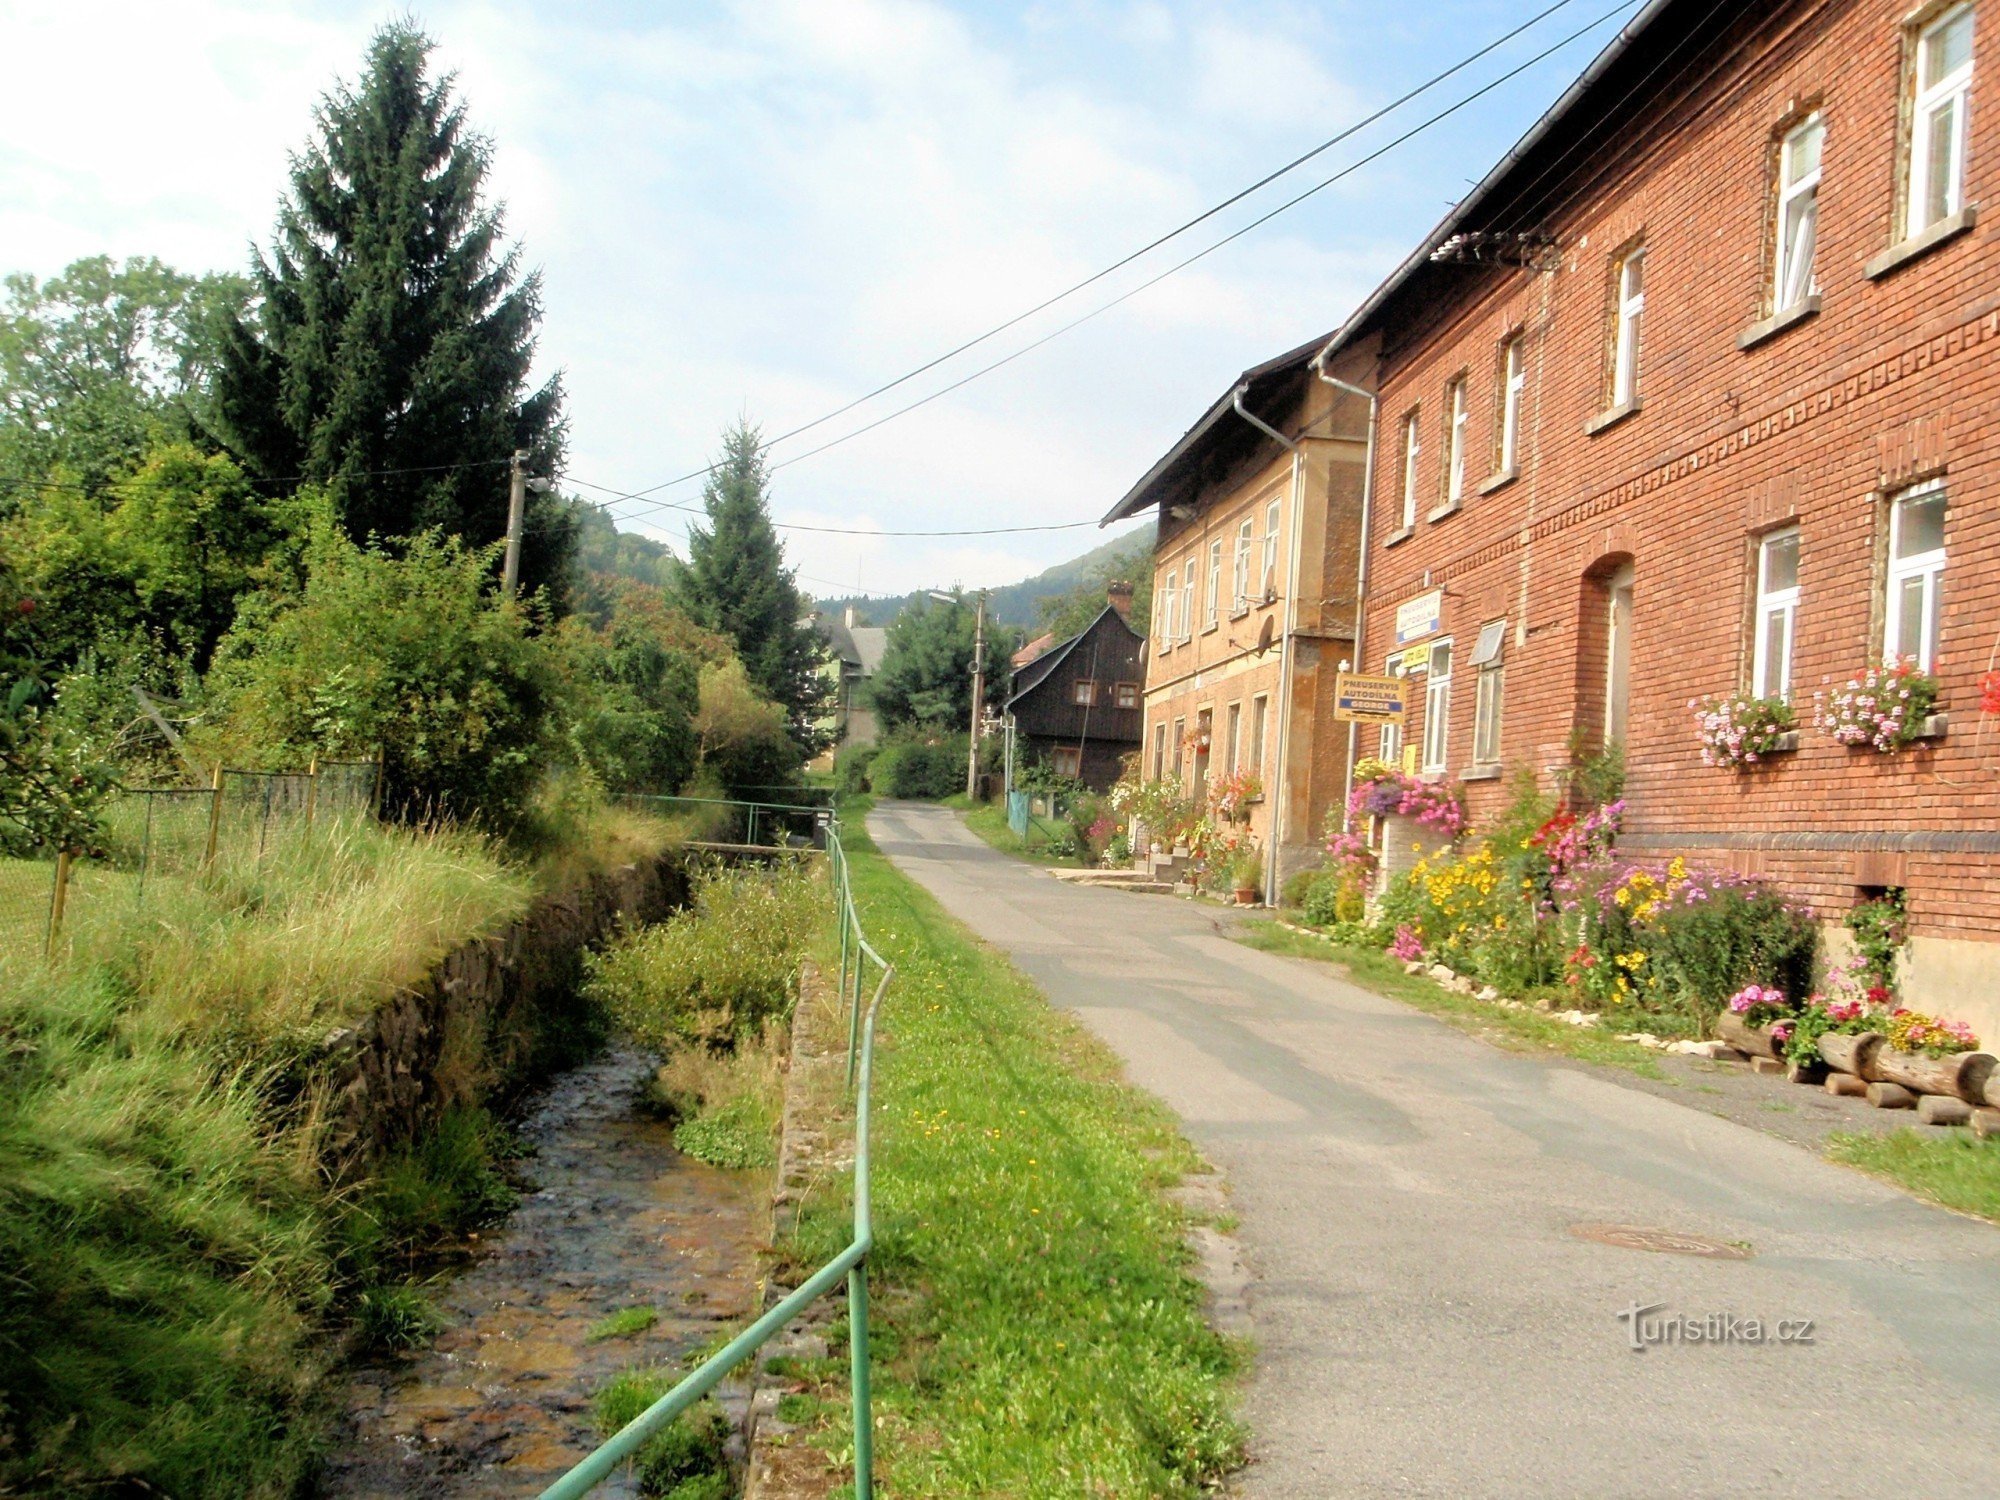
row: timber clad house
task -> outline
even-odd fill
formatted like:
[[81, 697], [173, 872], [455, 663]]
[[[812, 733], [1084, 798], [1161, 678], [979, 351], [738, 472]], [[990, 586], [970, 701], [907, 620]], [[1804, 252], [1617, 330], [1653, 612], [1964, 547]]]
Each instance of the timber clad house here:
[[1049, 647], [1017, 669], [1006, 708], [1020, 756], [1045, 762], [1059, 775], [1075, 778], [1096, 791], [1106, 791], [1120, 776], [1125, 758], [1140, 747], [1141, 701], [1147, 642], [1127, 623], [1133, 595], [1129, 584], [1112, 584], [1106, 606], [1083, 632]]
[[[1359, 731], [1359, 749], [1461, 787], [1474, 824], [1493, 817], [1523, 768], [1550, 788], [1579, 756], [1616, 746], [1626, 762], [1625, 851], [1765, 875], [1809, 903], [1833, 931], [1856, 901], [1900, 888], [1912, 918], [1905, 995], [2000, 1038], [2000, 742], [1981, 715], [1981, 682], [2000, 643], [2000, 457], [1991, 420], [2000, 392], [2000, 258], [1981, 203], [2000, 190], [2000, 105], [1987, 104], [2000, 63], [2000, 1], [1819, 0], [1753, 5], [1654, 0], [1334, 336], [1298, 364], [1375, 391], [1365, 551], [1355, 559], [1335, 518], [1358, 510], [1349, 481], [1306, 500], [1309, 589], [1254, 564], [1248, 614], [1214, 605], [1215, 541], [1228, 579], [1243, 525], [1256, 546], [1289, 455], [1232, 415], [1194, 465], [1170, 453], [1133, 495], [1162, 503], [1155, 651], [1147, 683], [1148, 771], [1189, 765], [1189, 742], [1204, 731], [1211, 766], [1230, 703], [1280, 697], [1269, 659], [1240, 644], [1260, 635], [1266, 596], [1311, 595], [1298, 645], [1410, 678], [1404, 726]], [[1841, 745], [1815, 726], [1815, 698], [1888, 657], [1912, 659], [1942, 684], [1922, 738], [1893, 754]], [[1800, 724], [1795, 744], [1742, 771], [1704, 765], [1690, 703], [1740, 691], [1789, 699]], [[1366, 404], [1324, 421], [1297, 402], [1336, 392], [1310, 378], [1252, 410], [1295, 440], [1312, 431], [1361, 433]], [[1321, 759], [1337, 740], [1325, 694], [1300, 688], [1266, 731]], [[1309, 777], [1297, 785], [1302, 820], [1339, 797]]]

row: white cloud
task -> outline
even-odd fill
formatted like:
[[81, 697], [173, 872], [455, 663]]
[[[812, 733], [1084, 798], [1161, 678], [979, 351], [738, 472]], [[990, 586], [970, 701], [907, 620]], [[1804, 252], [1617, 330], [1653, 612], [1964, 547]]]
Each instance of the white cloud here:
[[[703, 7], [553, 8], [506, 0], [436, 0], [421, 12], [495, 156], [492, 185], [531, 264], [546, 272], [542, 365], [564, 370], [570, 396], [572, 473], [609, 486], [644, 487], [701, 464], [739, 413], [775, 432], [830, 409], [1112, 260], [1360, 113], [1366, 62], [1303, 4], [1254, 18], [1198, 0], [1045, 4], [1021, 16], [951, 8], [937, 0], [742, 0]], [[1419, 173], [1396, 191], [1422, 200], [1415, 212], [1359, 190], [1329, 194], [964, 391], [777, 476], [779, 515], [893, 529], [1073, 521], [1098, 517], [1238, 370], [1334, 325], [1436, 211]], [[384, 9], [298, 0], [176, 0], [175, 5], [29, 0], [10, 9], [10, 88], [0, 92], [0, 267], [49, 272], [82, 253], [155, 253], [188, 268], [241, 267], [249, 243], [267, 240], [288, 152], [307, 137], [316, 100], [339, 77], [352, 78]], [[1002, 583], [1101, 540], [1091, 531], [986, 539], [795, 538], [791, 552], [805, 573], [897, 592], [929, 582]], [[1242, 217], [1229, 217], [951, 365], [778, 451], [779, 458], [850, 429], [1095, 306]], [[1429, 71], [1436, 54], [1412, 44], [1404, 72]]]

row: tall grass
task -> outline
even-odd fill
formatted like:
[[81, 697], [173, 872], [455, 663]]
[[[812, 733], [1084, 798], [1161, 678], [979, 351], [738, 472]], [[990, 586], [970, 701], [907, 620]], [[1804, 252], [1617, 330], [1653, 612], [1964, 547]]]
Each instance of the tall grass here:
[[302, 1062], [331, 1027], [356, 1022], [396, 992], [417, 985], [449, 949], [518, 918], [548, 870], [599, 867], [660, 849], [668, 836], [648, 822], [603, 815], [572, 822], [567, 837], [600, 840], [588, 854], [551, 844], [538, 871], [476, 831], [394, 829], [348, 814], [223, 842], [210, 869], [188, 853], [195, 826], [167, 828], [149, 870], [80, 867], [56, 964], [0, 968], [0, 1492], [276, 1496], [298, 1493], [310, 1475], [319, 1435], [317, 1388], [337, 1343], [328, 1330], [350, 1317], [384, 1343], [421, 1335], [430, 1315], [406, 1279], [421, 1271], [425, 1249], [504, 1209], [510, 1194], [495, 1164], [505, 1147], [482, 1110], [454, 1109], [432, 1136], [378, 1166], [368, 1182], [332, 1182], [323, 1168], [316, 1108], [323, 1086]]

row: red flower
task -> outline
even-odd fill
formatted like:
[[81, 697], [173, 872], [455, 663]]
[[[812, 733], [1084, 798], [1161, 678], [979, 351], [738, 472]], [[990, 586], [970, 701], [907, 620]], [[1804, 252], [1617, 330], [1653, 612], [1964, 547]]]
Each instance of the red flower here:
[[[1892, 998], [1890, 990], [1883, 986], [1872, 986], [1866, 991], [1865, 998], [1870, 1006], [1879, 1007], [1887, 1004]], [[1903, 1014], [1900, 1009], [1895, 1014]]]
[[1981, 713], [2000, 714], [2000, 670], [1985, 673], [1981, 679]]
[[35, 602], [30, 598], [21, 598], [17, 604], [17, 613], [24, 615], [32, 614], [35, 608]]

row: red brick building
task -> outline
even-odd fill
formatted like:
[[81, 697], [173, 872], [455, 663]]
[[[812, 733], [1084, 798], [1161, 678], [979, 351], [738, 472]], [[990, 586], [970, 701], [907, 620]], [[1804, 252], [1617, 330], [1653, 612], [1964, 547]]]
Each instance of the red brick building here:
[[[1990, 419], [2000, 388], [2000, 260], [1980, 200], [2000, 184], [2000, 0], [1908, 7], [1904, 0], [1762, 4], [1655, 0], [1334, 337], [1322, 359], [1380, 344], [1361, 662], [1416, 673], [1407, 728], [1382, 747], [1462, 785], [1474, 817], [1494, 812], [1518, 766], [1549, 782], [1579, 754], [1620, 743], [1627, 770], [1627, 847], [1770, 874], [1834, 922], [1859, 898], [1900, 886], [1913, 918], [1907, 992], [2000, 1038], [2000, 723], [1982, 718], [1980, 684], [2000, 645], [2000, 458]], [[1943, 683], [1930, 736], [1892, 755], [1841, 746], [1813, 726], [1814, 696], [1889, 653], [1918, 657]], [[1790, 697], [1802, 724], [1797, 747], [1745, 772], [1704, 766], [1689, 703], [1739, 689]]]

